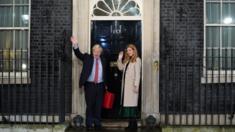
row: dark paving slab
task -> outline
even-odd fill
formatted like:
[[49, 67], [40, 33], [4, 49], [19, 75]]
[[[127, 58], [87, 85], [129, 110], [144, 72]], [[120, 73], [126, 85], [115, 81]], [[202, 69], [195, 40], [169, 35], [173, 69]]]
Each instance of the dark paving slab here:
[[139, 128], [139, 129], [135, 131], [131, 130], [126, 130], [123, 128], [104, 128], [101, 130], [89, 130], [89, 131], [84, 128], [76, 128], [70, 127], [65, 131], [68, 132], [160, 132], [162, 131], [158, 128], [149, 129], [145, 128]]

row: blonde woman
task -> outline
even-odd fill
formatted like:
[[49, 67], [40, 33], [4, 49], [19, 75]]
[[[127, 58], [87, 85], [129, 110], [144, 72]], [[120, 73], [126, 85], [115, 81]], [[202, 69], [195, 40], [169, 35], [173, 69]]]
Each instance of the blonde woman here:
[[135, 45], [131, 44], [129, 44], [126, 49], [125, 53], [121, 52], [119, 54], [117, 62], [118, 68], [119, 70], [123, 71], [122, 82], [122, 86], [121, 105], [121, 109], [120, 113], [122, 117], [130, 119], [129, 120], [129, 124], [127, 128], [128, 129], [137, 129], [137, 123], [136, 119], [138, 110], [138, 103], [139, 91], [141, 68], [141, 59], [138, 57], [138, 53]]

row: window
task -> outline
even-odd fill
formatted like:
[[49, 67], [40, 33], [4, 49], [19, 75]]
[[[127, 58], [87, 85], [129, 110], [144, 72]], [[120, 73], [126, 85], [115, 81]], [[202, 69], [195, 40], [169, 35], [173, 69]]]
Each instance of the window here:
[[94, 0], [94, 1], [90, 3], [92, 4], [91, 7], [92, 7], [91, 14], [92, 18], [100, 18], [105, 17], [107, 21], [107, 17], [108, 18], [119, 19], [117, 18], [127, 19], [131, 17], [132, 18], [141, 19], [141, 5], [140, 7], [141, 1], [139, 0]]
[[212, 82], [216, 83], [229, 82], [235, 82], [235, 26], [235, 0], [205, 0], [204, 6], [205, 12], [204, 10], [205, 15], [204, 22], [204, 39], [204, 74], [203, 74], [206, 79], [204, 82], [212, 83]]
[[[22, 77], [26, 78], [28, 77], [29, 69], [29, 51], [30, 19], [30, 1], [28, 0], [0, 0], [0, 63], [0, 83], [9, 83], [17, 81], [17, 79], [21, 79], [20, 81], [22, 84]], [[13, 78], [16, 80], [10, 79], [8, 78]]]

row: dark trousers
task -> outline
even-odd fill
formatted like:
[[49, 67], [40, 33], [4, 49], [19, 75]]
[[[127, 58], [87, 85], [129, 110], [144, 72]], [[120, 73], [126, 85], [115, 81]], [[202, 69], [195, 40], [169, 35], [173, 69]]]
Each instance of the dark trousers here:
[[129, 118], [128, 128], [135, 129], [138, 127], [137, 123], [137, 119], [135, 118]]
[[103, 98], [103, 96], [105, 88], [104, 83], [99, 83], [97, 84], [89, 82], [86, 82], [85, 85], [85, 99], [87, 107], [86, 108], [86, 126], [91, 127], [93, 124], [94, 122], [95, 126], [101, 126], [101, 113]]

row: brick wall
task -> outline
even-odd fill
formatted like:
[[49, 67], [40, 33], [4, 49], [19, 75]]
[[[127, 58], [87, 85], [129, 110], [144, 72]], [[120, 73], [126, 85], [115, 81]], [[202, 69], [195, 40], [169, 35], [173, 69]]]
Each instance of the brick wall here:
[[1, 113], [5, 113], [12, 114], [16, 113], [19, 114], [56, 114], [64, 111], [67, 113], [71, 113], [71, 77], [72, 73], [71, 52], [71, 46], [69, 42], [69, 37], [71, 36], [72, 28], [72, 0], [31, 0], [32, 5], [31, 8], [31, 19], [30, 54], [30, 75], [31, 83], [27, 85], [18, 85], [14, 84], [2, 85], [1, 94], [1, 109]]
[[235, 105], [234, 98], [235, 94], [234, 83], [227, 83], [205, 84], [201, 83], [201, 79], [203, 70], [203, 39], [204, 35], [203, 28], [203, 0], [161, 0], [160, 14], [161, 22], [161, 26], [160, 57], [161, 61], [160, 80], [160, 113], [226, 113], [231, 114], [235, 109]]

